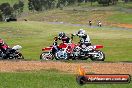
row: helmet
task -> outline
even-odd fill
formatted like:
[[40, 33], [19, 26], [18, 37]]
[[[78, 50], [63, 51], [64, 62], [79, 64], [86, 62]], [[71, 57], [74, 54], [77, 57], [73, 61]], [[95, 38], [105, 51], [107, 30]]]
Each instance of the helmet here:
[[0, 45], [3, 45], [4, 43], [4, 42], [1, 38], [0, 40]]
[[85, 30], [83, 29], [79, 29], [78, 34], [85, 34]]
[[58, 36], [60, 37], [58, 38], [62, 38], [65, 37], [65, 33], [64, 32], [60, 32]]

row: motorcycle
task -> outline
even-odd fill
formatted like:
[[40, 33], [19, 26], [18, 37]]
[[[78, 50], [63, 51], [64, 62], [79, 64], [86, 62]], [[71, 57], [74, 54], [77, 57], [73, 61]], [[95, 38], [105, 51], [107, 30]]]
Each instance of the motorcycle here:
[[57, 60], [66, 60], [70, 59], [75, 60], [87, 60], [89, 58], [93, 61], [104, 61], [105, 57], [105, 54], [101, 51], [97, 49], [103, 48], [103, 46], [101, 45], [94, 45], [86, 46], [85, 44], [79, 45], [81, 44], [67, 43], [62, 43], [57, 46], [51, 45], [53, 46], [47, 47], [42, 49], [43, 53], [40, 55], [40, 59], [43, 60], [53, 60], [55, 58]]
[[93, 61], [104, 61], [105, 59], [105, 54], [100, 50], [98, 49], [103, 48], [103, 45], [94, 45], [86, 46], [84, 43], [83, 45], [79, 46], [81, 45], [75, 47], [74, 50], [74, 56], [75, 54], [74, 58], [79, 59], [81, 58], [81, 60], [87, 60], [89, 58]]
[[24, 58], [22, 54], [21, 52], [20, 54], [20, 49], [23, 48], [19, 45], [15, 45], [17, 46], [13, 46], [12, 48], [8, 48], [5, 53], [4, 51], [3, 53], [0, 49], [0, 59], [24, 59]]
[[48, 47], [42, 49], [43, 53], [40, 55], [40, 59], [45, 60], [53, 60], [55, 58], [57, 60], [64, 60], [62, 59], [68, 60], [70, 58], [75, 45], [76, 44], [70, 43], [71, 44], [63, 43], [62, 43], [57, 46], [53, 46], [55, 45]]

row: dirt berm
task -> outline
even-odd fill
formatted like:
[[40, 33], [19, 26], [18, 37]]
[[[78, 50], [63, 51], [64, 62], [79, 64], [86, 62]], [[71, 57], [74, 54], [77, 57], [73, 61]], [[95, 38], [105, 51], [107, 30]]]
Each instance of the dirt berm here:
[[27, 71], [31, 71], [35, 70], [36, 71], [43, 70], [54, 69], [65, 72], [72, 73], [76, 73], [74, 74], [78, 73], [78, 70], [80, 66], [84, 68], [86, 71], [86, 72], [90, 73], [107, 74], [132, 74], [132, 63], [120, 62], [113, 63], [111, 62], [107, 63], [109, 62], [90, 62], [86, 63], [80, 62], [73, 63], [72, 61], [72, 63], [59, 61], [45, 61], [47, 62], [43, 61], [44, 62], [38, 61], [0, 61], [0, 72], [14, 72]]

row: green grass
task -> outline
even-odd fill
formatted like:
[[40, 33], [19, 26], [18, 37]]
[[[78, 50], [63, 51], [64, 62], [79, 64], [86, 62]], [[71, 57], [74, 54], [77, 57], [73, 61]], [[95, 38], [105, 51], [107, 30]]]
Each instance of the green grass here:
[[21, 17], [18, 19], [23, 19], [25, 18], [31, 21], [38, 21], [59, 22], [63, 22], [75, 24], [87, 24], [88, 26], [88, 21], [91, 20], [92, 20], [93, 25], [97, 25], [98, 20], [101, 20], [103, 24], [107, 25], [109, 26], [110, 24], [119, 23], [127, 23], [131, 24], [132, 20], [131, 13], [127, 13], [132, 11], [132, 10], [123, 9], [120, 7], [111, 6], [109, 7], [84, 7], [86, 8], [82, 7], [67, 7], [63, 9], [65, 10], [59, 10], [57, 9], [44, 12], [36, 13], [32, 13], [27, 16]]
[[125, 14], [127, 13], [118, 13], [116, 14], [111, 15], [113, 16], [108, 17], [108, 21], [109, 20], [115, 23], [123, 23], [127, 24], [127, 23], [131, 24], [132, 22], [132, 14], [130, 13]]
[[34, 72], [36, 71], [30, 72], [22, 72], [6, 73], [0, 73], [0, 88], [130, 88], [132, 85], [132, 83], [128, 84], [89, 84], [81, 86], [77, 84], [76, 79], [76, 75], [70, 74], [65, 74], [61, 72], [48, 70], [49, 71], [40, 71]]
[[120, 2], [119, 1], [117, 5], [121, 7], [131, 9], [132, 7], [132, 2], [125, 3], [121, 1]]
[[[65, 10], [53, 10], [45, 12], [37, 13], [33, 13], [29, 16], [23, 18], [25, 18], [32, 21], [41, 21], [56, 22], [63, 22], [75, 24], [88, 24], [88, 21], [92, 19], [92, 21], [95, 25], [96, 24], [98, 20], [103, 20], [101, 21], [105, 20], [104, 18], [104, 14], [106, 14], [106, 16], [110, 14], [105, 11], [104, 12], [100, 11], [85, 11], [81, 10], [79, 11], [75, 11], [67, 9]], [[20, 19], [24, 19], [22, 18], [24, 17], [20, 18]]]
[[[84, 28], [90, 36], [91, 38], [92, 44], [100, 44], [104, 45], [104, 49], [101, 50], [106, 54], [106, 61], [132, 61], [132, 57], [131, 53], [132, 53], [131, 49], [132, 45], [132, 31], [130, 30], [109, 30], [104, 27], [98, 29], [98, 28], [95, 29], [91, 28], [91, 29], [84, 26], [81, 27], [71, 26], [60, 24], [50, 24], [43, 22], [35, 22], [31, 21], [23, 22], [25, 21], [21, 22], [20, 22], [0, 23], [0, 37], [4, 39], [7, 44], [11, 46], [18, 44], [22, 46], [23, 47], [22, 52], [26, 59], [33, 60], [39, 60], [39, 56], [42, 52], [41, 49], [50, 45], [52, 45], [53, 41], [53, 37], [58, 35], [59, 32], [62, 31], [66, 32], [69, 35], [77, 31], [81, 28]], [[79, 41], [78, 37], [75, 37], [75, 41], [76, 43], [78, 39]]]

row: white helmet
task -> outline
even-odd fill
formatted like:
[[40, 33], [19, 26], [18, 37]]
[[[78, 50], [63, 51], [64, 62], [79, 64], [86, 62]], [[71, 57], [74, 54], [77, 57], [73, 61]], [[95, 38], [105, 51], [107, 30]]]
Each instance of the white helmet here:
[[80, 29], [78, 30], [83, 31], [85, 29]]
[[83, 29], [79, 29], [78, 34], [85, 34], [85, 30]]

